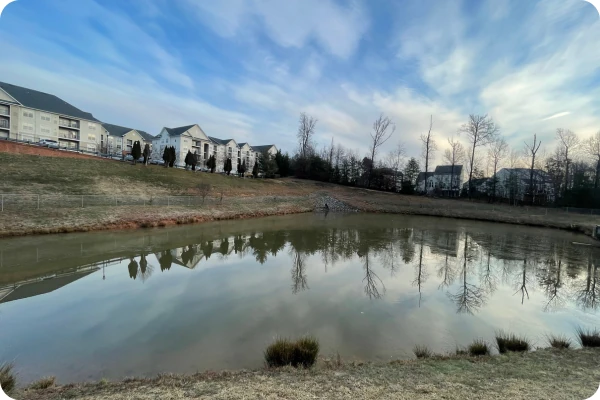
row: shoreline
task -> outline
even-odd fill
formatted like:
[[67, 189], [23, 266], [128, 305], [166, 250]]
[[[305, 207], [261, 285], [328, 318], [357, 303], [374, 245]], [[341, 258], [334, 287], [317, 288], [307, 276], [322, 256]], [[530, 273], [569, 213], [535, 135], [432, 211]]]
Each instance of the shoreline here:
[[115, 381], [103, 380], [91, 383], [75, 383], [35, 390], [30, 388], [17, 389], [12, 395], [15, 399], [46, 400], [63, 398], [112, 399], [190, 398], [213, 399], [264, 398], [270, 394], [273, 398], [299, 399], [304, 398], [380, 398], [425, 399], [444, 397], [448, 399], [537, 398], [589, 398], [597, 391], [600, 380], [600, 349], [587, 348], [572, 350], [542, 349], [526, 353], [509, 353], [501, 355], [476, 357], [462, 356], [449, 356], [417, 360], [401, 360], [384, 363], [345, 363], [338, 360], [321, 359], [315, 368], [309, 369], [282, 368], [215, 372], [210, 371], [189, 375], [161, 374], [154, 378], [126, 378]]
[[[327, 193], [309, 196], [303, 199], [280, 197], [278, 203], [261, 203], [212, 205], [201, 209], [182, 206], [165, 209], [155, 206], [92, 207], [83, 209], [62, 209], [32, 213], [6, 213], [0, 216], [0, 239], [12, 237], [96, 231], [140, 229], [229, 220], [238, 220], [312, 212], [324, 209], [316, 204], [325, 198], [336, 202], [337, 206], [330, 209], [330, 212], [356, 212], [434, 217], [555, 229], [585, 235], [591, 240], [595, 223], [589, 221], [585, 224], [583, 216], [575, 215], [565, 221], [557, 221], [550, 219], [541, 219], [536, 215], [515, 215], [489, 210], [466, 210], [417, 206], [366, 203], [348, 196]], [[18, 224], [23, 221], [26, 226], [19, 228]]]

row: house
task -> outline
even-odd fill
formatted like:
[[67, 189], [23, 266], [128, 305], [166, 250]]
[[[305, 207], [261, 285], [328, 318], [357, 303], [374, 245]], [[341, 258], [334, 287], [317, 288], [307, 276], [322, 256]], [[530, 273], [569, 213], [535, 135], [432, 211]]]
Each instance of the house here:
[[433, 192], [435, 188], [434, 172], [420, 172], [417, 177], [416, 191], [420, 193], [426, 193], [428, 194]]
[[124, 156], [131, 153], [132, 148], [134, 141], [139, 141], [143, 152], [146, 143], [152, 146], [153, 136], [143, 131], [134, 129], [111, 124], [103, 123], [102, 126], [103, 130], [101, 135], [100, 146], [100, 152], [107, 154], [117, 154], [121, 156]]
[[247, 171], [251, 171], [257, 159], [259, 153], [251, 146], [247, 143], [239, 143], [239, 154], [238, 158], [241, 159], [237, 162], [245, 162]]
[[57, 141], [60, 147], [76, 150], [84, 150], [92, 152], [96, 152], [100, 146], [102, 131], [101, 122], [90, 113], [81, 110], [54, 95], [6, 83], [0, 81], [0, 138], [22, 140], [36, 143], [44, 139]]
[[209, 139], [213, 142], [213, 148], [215, 156], [217, 162], [216, 169], [219, 173], [220, 172], [224, 171], [225, 160], [231, 159], [232, 165], [232, 171], [234, 174], [237, 170], [237, 168], [240, 152], [239, 154], [240, 149], [237, 143], [234, 139], [222, 139], [210, 136], [209, 135]]
[[460, 194], [460, 189], [465, 179], [465, 168], [461, 165], [444, 165], [440, 166], [437, 166], [434, 172], [434, 190], [441, 195], [451, 197], [458, 197]]
[[[211, 155], [217, 152], [218, 143], [212, 142], [198, 124], [172, 128], [163, 127], [161, 131], [152, 141], [152, 159], [161, 160], [165, 147], [174, 147], [176, 151], [176, 160], [175, 165], [184, 167], [186, 154], [190, 151], [196, 156], [201, 166], [205, 166], [208, 159]], [[217, 161], [217, 168], [220, 166]]]
[[258, 153], [261, 154], [267, 153], [274, 157], [277, 154], [278, 150], [276, 146], [274, 145], [256, 145], [251, 147]]
[[[536, 204], [543, 204], [554, 200], [553, 185], [551, 179], [545, 171], [538, 169], [533, 169], [533, 181], [531, 182], [531, 170], [527, 168], [503, 168], [497, 172], [495, 176], [496, 182], [496, 196], [510, 201], [527, 202], [533, 201]], [[532, 193], [529, 193], [530, 189], [530, 182], [533, 183]], [[491, 190], [494, 181], [491, 181], [489, 185]]]

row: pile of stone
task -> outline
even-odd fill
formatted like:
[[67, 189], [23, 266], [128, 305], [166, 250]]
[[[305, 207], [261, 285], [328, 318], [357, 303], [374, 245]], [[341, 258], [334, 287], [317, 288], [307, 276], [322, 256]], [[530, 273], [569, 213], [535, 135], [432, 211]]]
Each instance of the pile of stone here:
[[320, 195], [315, 198], [315, 211], [319, 211], [321, 212], [325, 211], [340, 212], [355, 212], [360, 211], [346, 203], [328, 195]]

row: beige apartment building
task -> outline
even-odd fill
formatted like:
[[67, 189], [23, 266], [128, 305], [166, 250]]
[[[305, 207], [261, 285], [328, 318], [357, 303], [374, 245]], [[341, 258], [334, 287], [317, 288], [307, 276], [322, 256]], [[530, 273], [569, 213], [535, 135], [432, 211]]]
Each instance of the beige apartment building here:
[[102, 123], [103, 131], [101, 135], [100, 148], [102, 153], [109, 154], [114, 154], [124, 156], [131, 153], [133, 145], [136, 141], [139, 141], [143, 152], [146, 143], [152, 147], [152, 143], [155, 137], [143, 131], [112, 124]]
[[98, 151], [102, 132], [101, 123], [90, 113], [85, 112], [75, 107], [63, 100], [53, 95], [14, 85], [0, 82], [0, 139], [13, 139], [36, 143], [42, 140], [52, 140], [57, 142], [59, 146], [73, 150]]

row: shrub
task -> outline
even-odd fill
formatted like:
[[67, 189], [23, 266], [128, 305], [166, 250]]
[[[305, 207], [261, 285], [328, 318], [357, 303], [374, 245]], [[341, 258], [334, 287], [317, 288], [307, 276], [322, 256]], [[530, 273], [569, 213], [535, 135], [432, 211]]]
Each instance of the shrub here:
[[418, 345], [414, 347], [413, 351], [415, 355], [418, 359], [425, 358], [430, 358], [432, 355], [432, 353], [427, 346], [418, 346]]
[[280, 367], [290, 365], [294, 367], [303, 367], [308, 368], [315, 364], [318, 355], [320, 346], [316, 338], [312, 337], [304, 337], [295, 342], [285, 339], [278, 339], [273, 343], [267, 347], [264, 354], [265, 360], [268, 367]]
[[480, 356], [489, 355], [490, 353], [490, 348], [487, 342], [477, 339], [479, 340], [476, 340], [468, 346], [467, 350], [468, 350], [469, 355], [474, 356]]
[[39, 390], [41, 390], [46, 389], [55, 385], [55, 382], [56, 378], [52, 376], [50, 377], [45, 377], [33, 383], [29, 386], [30, 389]]
[[457, 346], [455, 352], [456, 355], [460, 356], [464, 355], [468, 355], [469, 354], [468, 349], [460, 347]]
[[509, 351], [512, 352], [522, 352], [529, 351], [531, 347], [526, 337], [520, 337], [516, 335], [511, 333], [506, 333], [501, 331], [496, 334], [496, 338], [497, 348], [499, 353], [503, 354]]
[[548, 335], [547, 338], [549, 345], [553, 348], [562, 349], [566, 349], [570, 348], [571, 344], [571, 341], [565, 336], [561, 335], [557, 336], [553, 335]]
[[582, 328], [578, 328], [577, 333], [580, 345], [583, 347], [600, 347], [600, 331], [596, 329], [590, 330], [583, 330]]
[[13, 372], [13, 365], [9, 363], [10, 364], [4, 364], [0, 365], [0, 386], [6, 394], [10, 393], [14, 388], [16, 384], [16, 378]]

